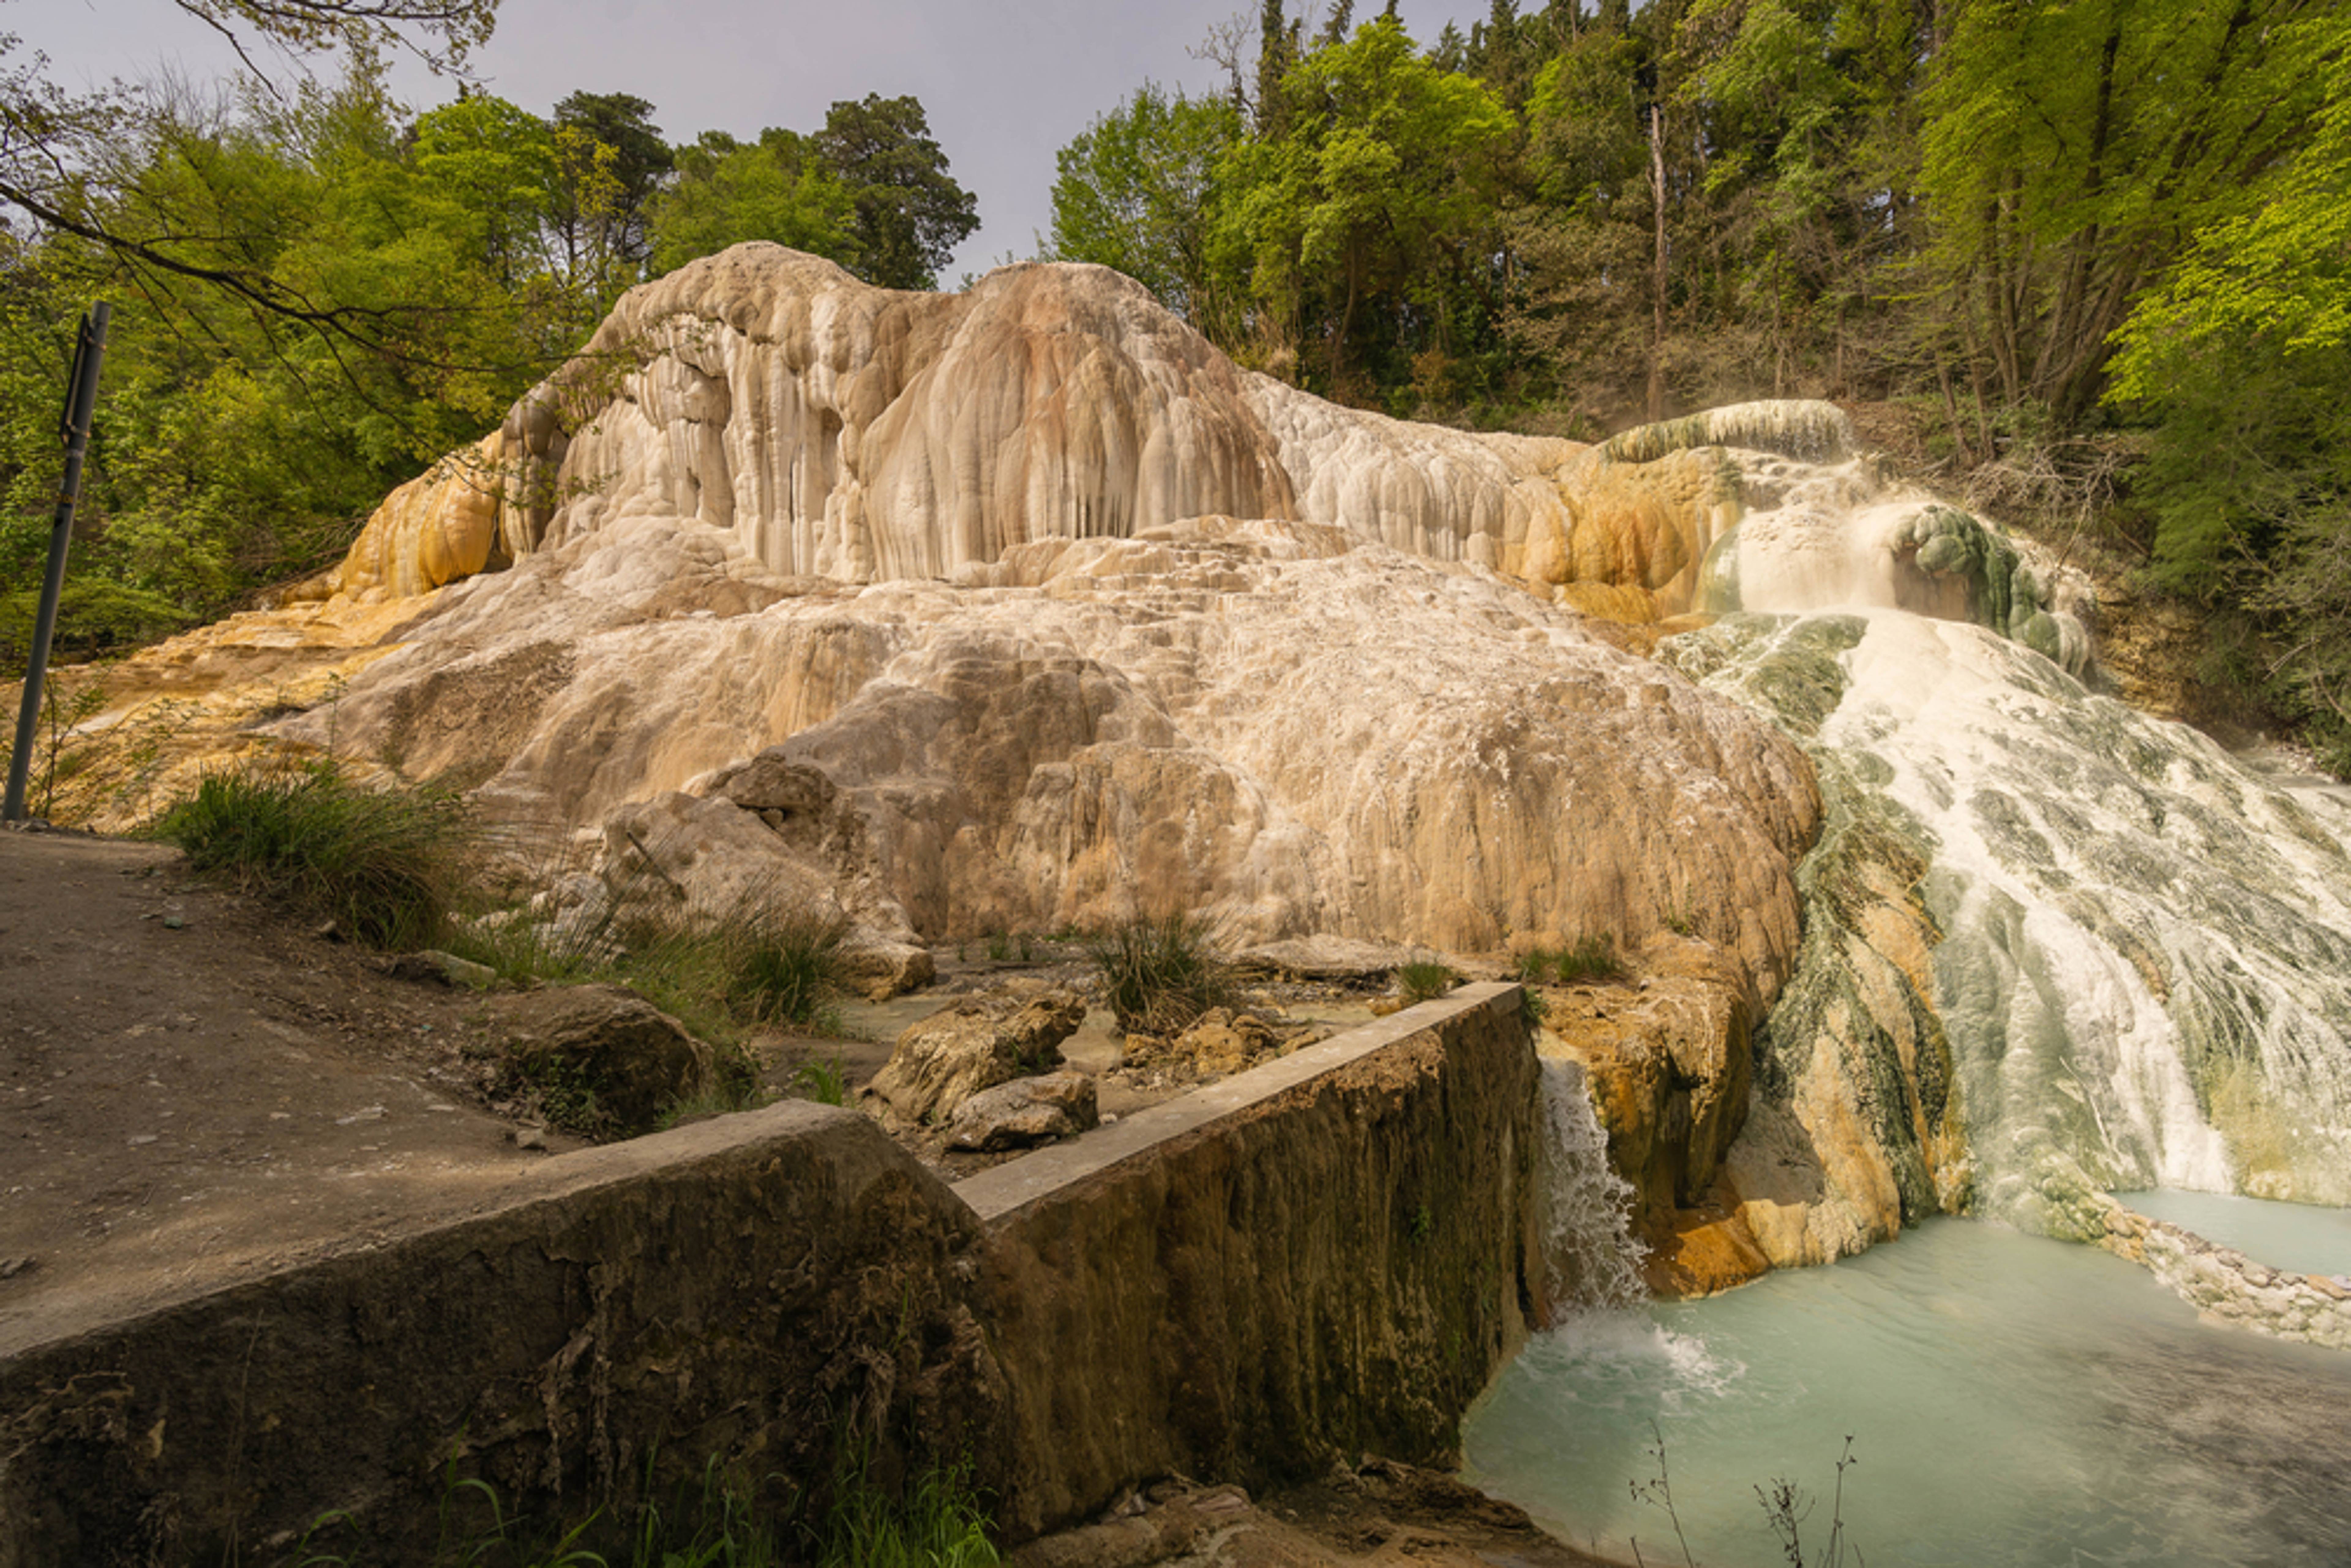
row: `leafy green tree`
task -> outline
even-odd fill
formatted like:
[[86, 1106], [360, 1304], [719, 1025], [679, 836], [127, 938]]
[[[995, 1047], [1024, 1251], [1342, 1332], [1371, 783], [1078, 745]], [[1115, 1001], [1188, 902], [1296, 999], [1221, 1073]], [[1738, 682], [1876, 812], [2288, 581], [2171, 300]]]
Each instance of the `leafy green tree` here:
[[2292, 23], [2320, 12], [2316, 0], [2241, 0], [2221, 6], [2193, 0], [1970, 0], [1960, 8], [1928, 100], [1923, 185], [1934, 204], [1943, 285], [1960, 303], [1967, 330], [2008, 402], [2045, 403], [2061, 430], [2079, 425], [2103, 393], [2112, 340], [2140, 290], [2165, 273], [2189, 236], [2246, 211], [2263, 172], [2291, 156], [2304, 139], [2326, 77], [2341, 67], [2309, 56]]
[[826, 165], [850, 194], [854, 206], [852, 231], [856, 249], [850, 267], [872, 284], [898, 288], [930, 288], [959, 243], [979, 225], [975, 197], [950, 176], [946, 156], [930, 134], [924, 108], [914, 96], [887, 99], [870, 93], [864, 99], [835, 101], [814, 141]]
[[1349, 41], [1320, 48], [1297, 64], [1282, 79], [1289, 130], [1282, 141], [1238, 143], [1217, 170], [1228, 196], [1217, 211], [1216, 245], [1228, 259], [1245, 259], [1261, 316], [1279, 339], [1321, 338], [1328, 386], [1343, 391], [1353, 378], [1359, 319], [1377, 317], [1386, 358], [1456, 348], [1494, 249], [1489, 236], [1498, 163], [1516, 136], [1513, 120], [1491, 91], [1474, 80], [1444, 72], [1418, 56], [1400, 22], [1384, 16], [1362, 26]]
[[550, 221], [560, 244], [567, 269], [574, 276], [591, 275], [604, 284], [633, 280], [633, 272], [651, 254], [649, 204], [674, 165], [673, 152], [650, 118], [654, 107], [643, 99], [626, 93], [597, 94], [579, 90], [558, 101], [551, 120], [559, 169]]
[[[20, 43], [12, 34], [0, 38], [0, 209], [11, 209], [39, 232], [69, 236], [101, 248], [132, 277], [162, 287], [174, 284], [218, 291], [301, 328], [340, 337], [361, 352], [372, 348], [372, 323], [363, 311], [307, 298], [246, 256], [218, 251], [200, 258], [187, 254], [178, 237], [204, 231], [163, 221], [143, 204], [121, 204], [110, 178], [126, 165], [116, 148], [159, 111], [152, 92], [125, 84], [76, 95], [45, 76], [46, 59], [15, 57]], [[363, 66], [397, 47], [437, 71], [462, 67], [471, 50], [489, 37], [497, 0], [174, 0], [181, 10], [244, 49], [249, 42], [298, 56], [342, 51]]]
[[662, 273], [746, 240], [767, 240], [846, 263], [857, 255], [854, 200], [817, 152], [810, 137], [772, 127], [748, 145], [723, 132], [705, 132], [695, 144], [677, 150], [675, 180], [653, 203], [651, 217], [653, 269]]
[[1229, 327], [1231, 305], [1208, 267], [1207, 233], [1216, 165], [1241, 135], [1241, 113], [1228, 97], [1191, 99], [1146, 82], [1127, 103], [1102, 117], [1057, 154], [1051, 252], [1058, 258], [1113, 267], [1144, 284], [1166, 305], [1203, 326]]
[[1511, 244], [1523, 275], [1502, 324], [1509, 341], [1537, 371], [1537, 385], [1576, 404], [1582, 423], [1604, 423], [1610, 410], [1630, 400], [1646, 371], [1649, 332], [1652, 211], [1648, 191], [1649, 142], [1641, 124], [1643, 47], [1625, 32], [1597, 27], [1587, 30], [1541, 70], [1528, 99], [1526, 174], [1532, 198], [1511, 214]]

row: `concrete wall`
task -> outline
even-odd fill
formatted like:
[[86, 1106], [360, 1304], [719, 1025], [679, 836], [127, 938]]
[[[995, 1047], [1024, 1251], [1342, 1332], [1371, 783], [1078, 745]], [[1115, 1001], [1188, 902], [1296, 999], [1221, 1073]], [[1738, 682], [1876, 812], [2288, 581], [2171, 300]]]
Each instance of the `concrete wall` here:
[[705, 1455], [721, 1454], [777, 1508], [828, 1473], [837, 1428], [862, 1420], [885, 1433], [934, 1427], [944, 1441], [1001, 1402], [960, 1280], [975, 1273], [978, 1227], [970, 1211], [858, 1113], [796, 1102], [547, 1161], [537, 1189], [509, 1206], [43, 1345], [0, 1363], [0, 1568], [102, 1563], [272, 1562], [323, 1512], [349, 1509], [358, 1522], [319, 1543], [364, 1563], [426, 1560], [450, 1460], [496, 1487], [507, 1511], [575, 1518], [606, 1497], [632, 1497], [657, 1453], [658, 1485], [697, 1472]]
[[957, 1185], [988, 1228], [980, 1309], [1008, 1385], [1017, 1471], [1004, 1499], [1005, 1523], [1018, 1535], [1085, 1518], [1137, 1479], [1169, 1473], [1258, 1484], [1322, 1474], [1332, 1458], [1371, 1452], [1422, 1463], [1452, 1457], [1459, 1417], [1521, 1340], [1531, 1300], [1538, 1071], [1516, 986], [1479, 985], [1463, 989]]
[[1463, 990], [946, 1189], [858, 1113], [797, 1103], [549, 1161], [516, 1203], [38, 1346], [0, 1361], [0, 1565], [276, 1560], [329, 1510], [353, 1516], [318, 1545], [366, 1561], [415, 1560], [429, 1551], [448, 1465], [494, 1485], [508, 1511], [559, 1518], [695, 1476], [712, 1456], [774, 1510], [817, 1501], [844, 1435], [871, 1438], [884, 1480], [909, 1466], [971, 1455], [1015, 1536], [1083, 1518], [1135, 1481], [1168, 1472], [1257, 1483], [1305, 1475], [1367, 1450], [1421, 1462], [1448, 1457], [1460, 1415], [1517, 1344], [1530, 1303], [1537, 1068], [1513, 986]]

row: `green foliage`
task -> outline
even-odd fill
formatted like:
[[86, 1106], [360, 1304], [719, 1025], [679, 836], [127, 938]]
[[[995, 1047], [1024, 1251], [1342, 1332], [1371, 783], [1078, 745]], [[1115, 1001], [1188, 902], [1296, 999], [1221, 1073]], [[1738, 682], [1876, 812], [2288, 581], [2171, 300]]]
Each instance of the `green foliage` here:
[[886, 99], [869, 93], [863, 99], [833, 102], [814, 143], [826, 166], [848, 192], [854, 209], [851, 225], [854, 251], [851, 269], [868, 281], [889, 288], [930, 288], [956, 246], [978, 226], [976, 198], [949, 175], [947, 156], [931, 135], [920, 99], [911, 96]]
[[[86, 656], [150, 642], [188, 626], [193, 618], [171, 599], [102, 578], [68, 578], [61, 593], [51, 643], [52, 659], [69, 650]], [[0, 677], [19, 678], [28, 666], [41, 591], [35, 587], [0, 596]]]
[[1216, 166], [1242, 133], [1239, 111], [1227, 97], [1193, 99], [1147, 82], [1125, 104], [1103, 116], [1057, 154], [1050, 252], [1054, 258], [1108, 266], [1139, 280], [1166, 305], [1205, 329], [1230, 332], [1236, 314], [1229, 290], [1208, 266], [1207, 237]]
[[817, 1568], [996, 1568], [1001, 1558], [986, 1533], [987, 1519], [965, 1467], [929, 1469], [914, 1479], [903, 1497], [893, 1498], [874, 1485], [861, 1470], [848, 1471], [836, 1485], [833, 1504], [820, 1534]]
[[1416, 55], [1400, 22], [1384, 16], [1361, 26], [1351, 39], [1320, 47], [1285, 72], [1280, 87], [1286, 132], [1280, 140], [1255, 139], [1236, 145], [1217, 167], [1224, 193], [1210, 242], [1213, 255], [1248, 276], [1262, 339], [1300, 349], [1311, 317], [1323, 337], [1326, 386], [1343, 391], [1356, 369], [1352, 342], [1363, 317], [1415, 324], [1398, 348], [1440, 351], [1456, 347], [1464, 312], [1472, 309], [1491, 253], [1480, 232], [1491, 210], [1498, 165], [1516, 137], [1511, 117], [1489, 89], [1470, 78], [1446, 73]]
[[653, 200], [651, 215], [653, 266], [660, 273], [745, 241], [766, 240], [846, 263], [856, 256], [852, 228], [856, 208], [849, 191], [819, 155], [810, 137], [771, 127], [754, 144], [744, 144], [723, 132], [705, 132], [694, 146], [678, 149], [676, 179]]
[[2160, 287], [2141, 296], [2118, 338], [2116, 397], [2162, 402], [2180, 371], [2182, 356], [2219, 352], [2255, 340], [2292, 355], [2340, 350], [2351, 338], [2351, 95], [2341, 72], [2351, 49], [2351, 16], [2330, 11], [2280, 28], [2279, 48], [2327, 72], [2324, 105], [2312, 116], [2310, 133], [2283, 157], [2260, 168], [2241, 206], [2203, 225]]
[[355, 938], [377, 946], [401, 948], [428, 946], [443, 934], [475, 835], [465, 805], [454, 795], [395, 781], [371, 788], [356, 780], [335, 760], [272, 760], [203, 778], [194, 794], [170, 808], [152, 828], [153, 835], [181, 846], [192, 867], [278, 903], [331, 918]]
[[1396, 972], [1398, 986], [1405, 1005], [1410, 1006], [1438, 998], [1447, 993], [1458, 982], [1458, 977], [1448, 967], [1438, 961], [1416, 961], [1401, 966]]
[[1537, 947], [1521, 956], [1518, 967], [1521, 979], [1530, 984], [1551, 982], [1564, 985], [1611, 981], [1623, 978], [1627, 971], [1616, 954], [1613, 937], [1604, 934], [1583, 937], [1561, 949]]
[[758, 1021], [805, 1024], [818, 1020], [825, 1005], [842, 990], [848, 973], [843, 946], [851, 926], [845, 916], [806, 908], [769, 908], [720, 929], [729, 951], [729, 976], [725, 998], [735, 1011]]
[[802, 1097], [824, 1104], [838, 1106], [847, 1104], [849, 1094], [845, 1065], [839, 1056], [812, 1057], [799, 1066], [793, 1076], [794, 1086]]
[[1961, 8], [1929, 93], [1920, 180], [1937, 215], [1935, 257], [2007, 401], [2040, 398], [2068, 431], [2087, 416], [2102, 391], [2112, 340], [2137, 291], [2172, 262], [2183, 237], [2249, 213], [2261, 200], [2261, 172], [2288, 157], [2306, 138], [2326, 79], [2339, 73], [2293, 24], [2303, 0], [2254, 0], [2225, 8], [2191, 0], [2122, 0], [2098, 7], [2037, 0], [1975, 0]]
[[1215, 950], [1213, 925], [1186, 910], [1176, 909], [1156, 915], [1138, 915], [1099, 931], [1085, 938], [1085, 951], [1104, 982], [1106, 998], [1121, 1030], [1162, 1034], [1178, 1031], [1209, 1009], [1226, 1003], [1231, 991], [1225, 966]]
[[569, 274], [587, 285], [587, 292], [606, 305], [633, 278], [650, 254], [650, 206], [662, 181], [674, 168], [674, 154], [650, 119], [654, 106], [632, 94], [573, 92], [556, 104], [551, 125], [556, 170], [549, 222]]

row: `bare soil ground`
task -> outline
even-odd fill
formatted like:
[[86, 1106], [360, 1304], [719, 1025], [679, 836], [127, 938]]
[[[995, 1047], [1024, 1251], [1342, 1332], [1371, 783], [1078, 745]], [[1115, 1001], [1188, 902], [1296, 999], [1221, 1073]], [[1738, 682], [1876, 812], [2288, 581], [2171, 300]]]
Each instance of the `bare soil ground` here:
[[[328, 1250], [349, 1249], [490, 1204], [522, 1166], [580, 1142], [542, 1126], [528, 1107], [487, 1095], [490, 1032], [482, 994], [393, 975], [389, 956], [346, 946], [257, 902], [192, 878], [172, 848], [66, 831], [0, 831], [0, 1354], [98, 1321], [200, 1294]], [[883, 1067], [902, 1029], [964, 995], [1020, 976], [1040, 983], [1082, 984], [1088, 968], [1075, 945], [1039, 942], [1014, 957], [942, 948], [940, 984], [884, 1004], [846, 1003], [840, 1035], [761, 1030], [748, 1041], [771, 1094], [808, 1093], [802, 1066], [827, 1062], [852, 1096]], [[1111, 1073], [1121, 1051], [1104, 1009], [1063, 1046], [1071, 1064], [1100, 1076], [1102, 1110], [1113, 1118], [1196, 1086]], [[1251, 993], [1250, 1004], [1337, 1028], [1369, 1016], [1363, 998], [1337, 987], [1273, 986]], [[935, 1131], [900, 1129], [900, 1141], [948, 1182], [1018, 1155], [951, 1152]]]
[[190, 882], [172, 848], [57, 832], [0, 831], [0, 1354], [68, 1331], [78, 1323], [191, 1296], [322, 1249], [350, 1248], [427, 1218], [465, 1212], [492, 1197], [522, 1165], [546, 1156], [517, 1141], [566, 1147], [561, 1136], [524, 1133], [475, 1099], [462, 1051], [481, 1008], [472, 993], [390, 977], [380, 957], [319, 938], [239, 896]]

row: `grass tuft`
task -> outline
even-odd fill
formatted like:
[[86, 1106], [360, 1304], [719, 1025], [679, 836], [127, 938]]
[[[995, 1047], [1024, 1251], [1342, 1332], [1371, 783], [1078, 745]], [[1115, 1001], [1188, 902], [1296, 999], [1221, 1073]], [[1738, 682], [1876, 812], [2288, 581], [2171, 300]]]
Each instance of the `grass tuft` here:
[[1458, 982], [1458, 977], [1444, 963], [1425, 959], [1402, 965], [1395, 972], [1405, 1005], [1410, 1006], [1435, 999], [1447, 994]]
[[1231, 988], [1224, 964], [1215, 951], [1211, 923], [1178, 909], [1155, 916], [1137, 916], [1100, 930], [1085, 939], [1086, 952], [1105, 982], [1106, 998], [1122, 1031], [1165, 1035], [1182, 1030], [1211, 1008], [1228, 1003]]
[[1520, 978], [1529, 983], [1555, 983], [1562, 985], [1618, 980], [1625, 977], [1627, 970], [1615, 953], [1614, 938], [1604, 934], [1585, 937], [1562, 949], [1534, 948], [1520, 959]]
[[446, 792], [396, 782], [379, 788], [360, 784], [331, 758], [302, 761], [272, 760], [205, 776], [193, 794], [170, 808], [152, 829], [154, 836], [179, 845], [195, 870], [224, 876], [242, 890], [328, 916], [354, 939], [386, 949], [429, 946], [443, 936], [476, 834], [463, 800]]
[[927, 1469], [911, 1484], [903, 1499], [893, 1499], [858, 1475], [839, 1485], [823, 1532], [817, 1568], [995, 1568], [1001, 1558], [986, 1532], [986, 1517], [965, 1467]]
[[844, 946], [851, 928], [846, 916], [800, 907], [766, 911], [745, 922], [721, 930], [727, 970], [726, 1000], [736, 1010], [758, 1021], [807, 1024], [817, 1021], [823, 1009], [842, 991], [847, 976]]

